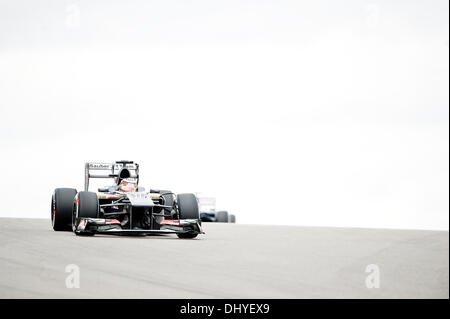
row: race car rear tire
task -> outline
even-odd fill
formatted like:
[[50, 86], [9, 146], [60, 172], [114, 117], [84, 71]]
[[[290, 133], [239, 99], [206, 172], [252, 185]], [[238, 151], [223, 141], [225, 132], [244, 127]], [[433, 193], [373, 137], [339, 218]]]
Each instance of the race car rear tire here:
[[74, 199], [77, 193], [77, 189], [67, 188], [56, 188], [52, 196], [51, 207], [51, 216], [52, 226], [55, 231], [71, 231], [72, 215], [72, 210]]
[[227, 211], [220, 211], [216, 212], [216, 221], [222, 223], [228, 223], [229, 218], [228, 213]]
[[80, 218], [98, 218], [99, 214], [99, 204], [97, 194], [93, 192], [81, 191], [76, 195], [74, 204], [73, 205], [72, 225], [72, 229], [74, 232], [78, 224]]
[[178, 194], [177, 197], [177, 201], [179, 216], [180, 219], [193, 219], [200, 220], [199, 209], [197, 199], [195, 195], [191, 193], [187, 193], [183, 194]]
[[229, 222], [232, 223], [236, 223], [236, 219], [235, 215], [231, 214], [229, 216]]

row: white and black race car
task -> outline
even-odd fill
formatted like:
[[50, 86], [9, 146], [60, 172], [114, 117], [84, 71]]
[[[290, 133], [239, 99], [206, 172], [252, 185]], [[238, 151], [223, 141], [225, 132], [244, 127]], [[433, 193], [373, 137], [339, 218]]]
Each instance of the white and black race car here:
[[[177, 234], [179, 238], [195, 238], [199, 234], [203, 234], [197, 199], [194, 194], [188, 193], [176, 195], [170, 191], [158, 190], [145, 191], [143, 187], [138, 186], [139, 180], [139, 165], [131, 161], [117, 161], [113, 163], [85, 163], [85, 184], [84, 191], [77, 192], [74, 188], [56, 188], [52, 196], [51, 205], [51, 218], [53, 229], [57, 231], [72, 231], [78, 235], [110, 234], [123, 235]], [[89, 192], [89, 181], [93, 178], [109, 178], [114, 180], [114, 184], [108, 187], [99, 188], [97, 192]]]

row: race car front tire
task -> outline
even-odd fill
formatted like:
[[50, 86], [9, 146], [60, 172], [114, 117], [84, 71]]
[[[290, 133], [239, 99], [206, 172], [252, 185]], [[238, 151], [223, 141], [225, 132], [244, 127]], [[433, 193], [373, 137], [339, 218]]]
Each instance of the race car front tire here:
[[77, 189], [67, 188], [56, 188], [52, 196], [51, 207], [51, 216], [52, 226], [55, 231], [71, 231], [72, 214], [72, 210], [74, 199], [77, 193]]
[[220, 211], [216, 212], [216, 221], [222, 223], [228, 223], [229, 219], [229, 216], [227, 211]]
[[74, 204], [73, 205], [72, 226], [73, 232], [78, 225], [80, 218], [98, 218], [99, 214], [99, 204], [97, 194], [94, 192], [81, 191], [76, 195]]
[[194, 233], [180, 233], [176, 235], [181, 239], [192, 239], [196, 237], [197, 237], [198, 234]]
[[200, 217], [198, 204], [197, 199], [195, 195], [191, 193], [186, 193], [184, 194], [178, 194], [177, 197], [177, 201], [179, 216], [180, 219], [195, 219], [200, 220]]
[[[191, 193], [187, 193], [183, 194], [177, 194], [177, 202], [179, 217], [181, 219], [193, 219], [197, 220], [200, 225], [201, 223], [198, 204], [197, 199], [195, 195]], [[189, 233], [181, 233], [176, 235], [181, 239], [191, 239], [195, 238], [199, 234], [195, 233], [187, 232]]]

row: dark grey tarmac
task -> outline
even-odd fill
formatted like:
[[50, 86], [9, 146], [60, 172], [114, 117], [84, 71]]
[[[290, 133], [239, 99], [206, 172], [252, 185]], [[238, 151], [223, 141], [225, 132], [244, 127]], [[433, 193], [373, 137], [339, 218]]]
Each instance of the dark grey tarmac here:
[[[110, 236], [78, 237], [69, 232], [53, 232], [49, 220], [0, 218], [0, 298], [449, 298], [449, 231], [398, 230], [228, 224], [204, 224], [205, 234], [194, 240], [181, 240], [172, 235], [148, 237], [124, 237]], [[66, 288], [66, 278], [75, 274], [66, 272], [67, 265], [77, 265], [80, 273], [80, 288]], [[379, 269], [379, 288], [368, 288], [365, 282], [374, 283], [374, 267]]]

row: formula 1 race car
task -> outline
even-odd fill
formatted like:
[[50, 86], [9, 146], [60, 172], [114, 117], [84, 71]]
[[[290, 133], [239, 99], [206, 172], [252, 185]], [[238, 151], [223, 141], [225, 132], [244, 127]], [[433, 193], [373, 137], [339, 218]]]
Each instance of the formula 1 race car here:
[[236, 223], [236, 219], [235, 215], [227, 213], [229, 211], [216, 211], [216, 201], [215, 197], [197, 197], [199, 205], [200, 213], [200, 217], [202, 222], [209, 222], [232, 223]]
[[[72, 231], [78, 235], [110, 234], [123, 235], [177, 234], [178, 238], [195, 238], [199, 234], [203, 234], [197, 199], [194, 194], [188, 193], [176, 195], [170, 191], [160, 190], [149, 190], [147, 193], [143, 187], [138, 186], [139, 178], [139, 165], [131, 161], [117, 161], [113, 163], [85, 163], [85, 184], [84, 191], [77, 192], [74, 188], [56, 188], [52, 196], [51, 205], [51, 218], [53, 229], [57, 231]], [[93, 178], [111, 178], [115, 181], [113, 186], [99, 188], [97, 193], [89, 191], [89, 181]]]
[[201, 221], [206, 222], [210, 222], [231, 223], [236, 223], [236, 219], [235, 215], [231, 214], [230, 214], [226, 211], [219, 211], [215, 212], [209, 211], [207, 212], [201, 212], [200, 215]]

